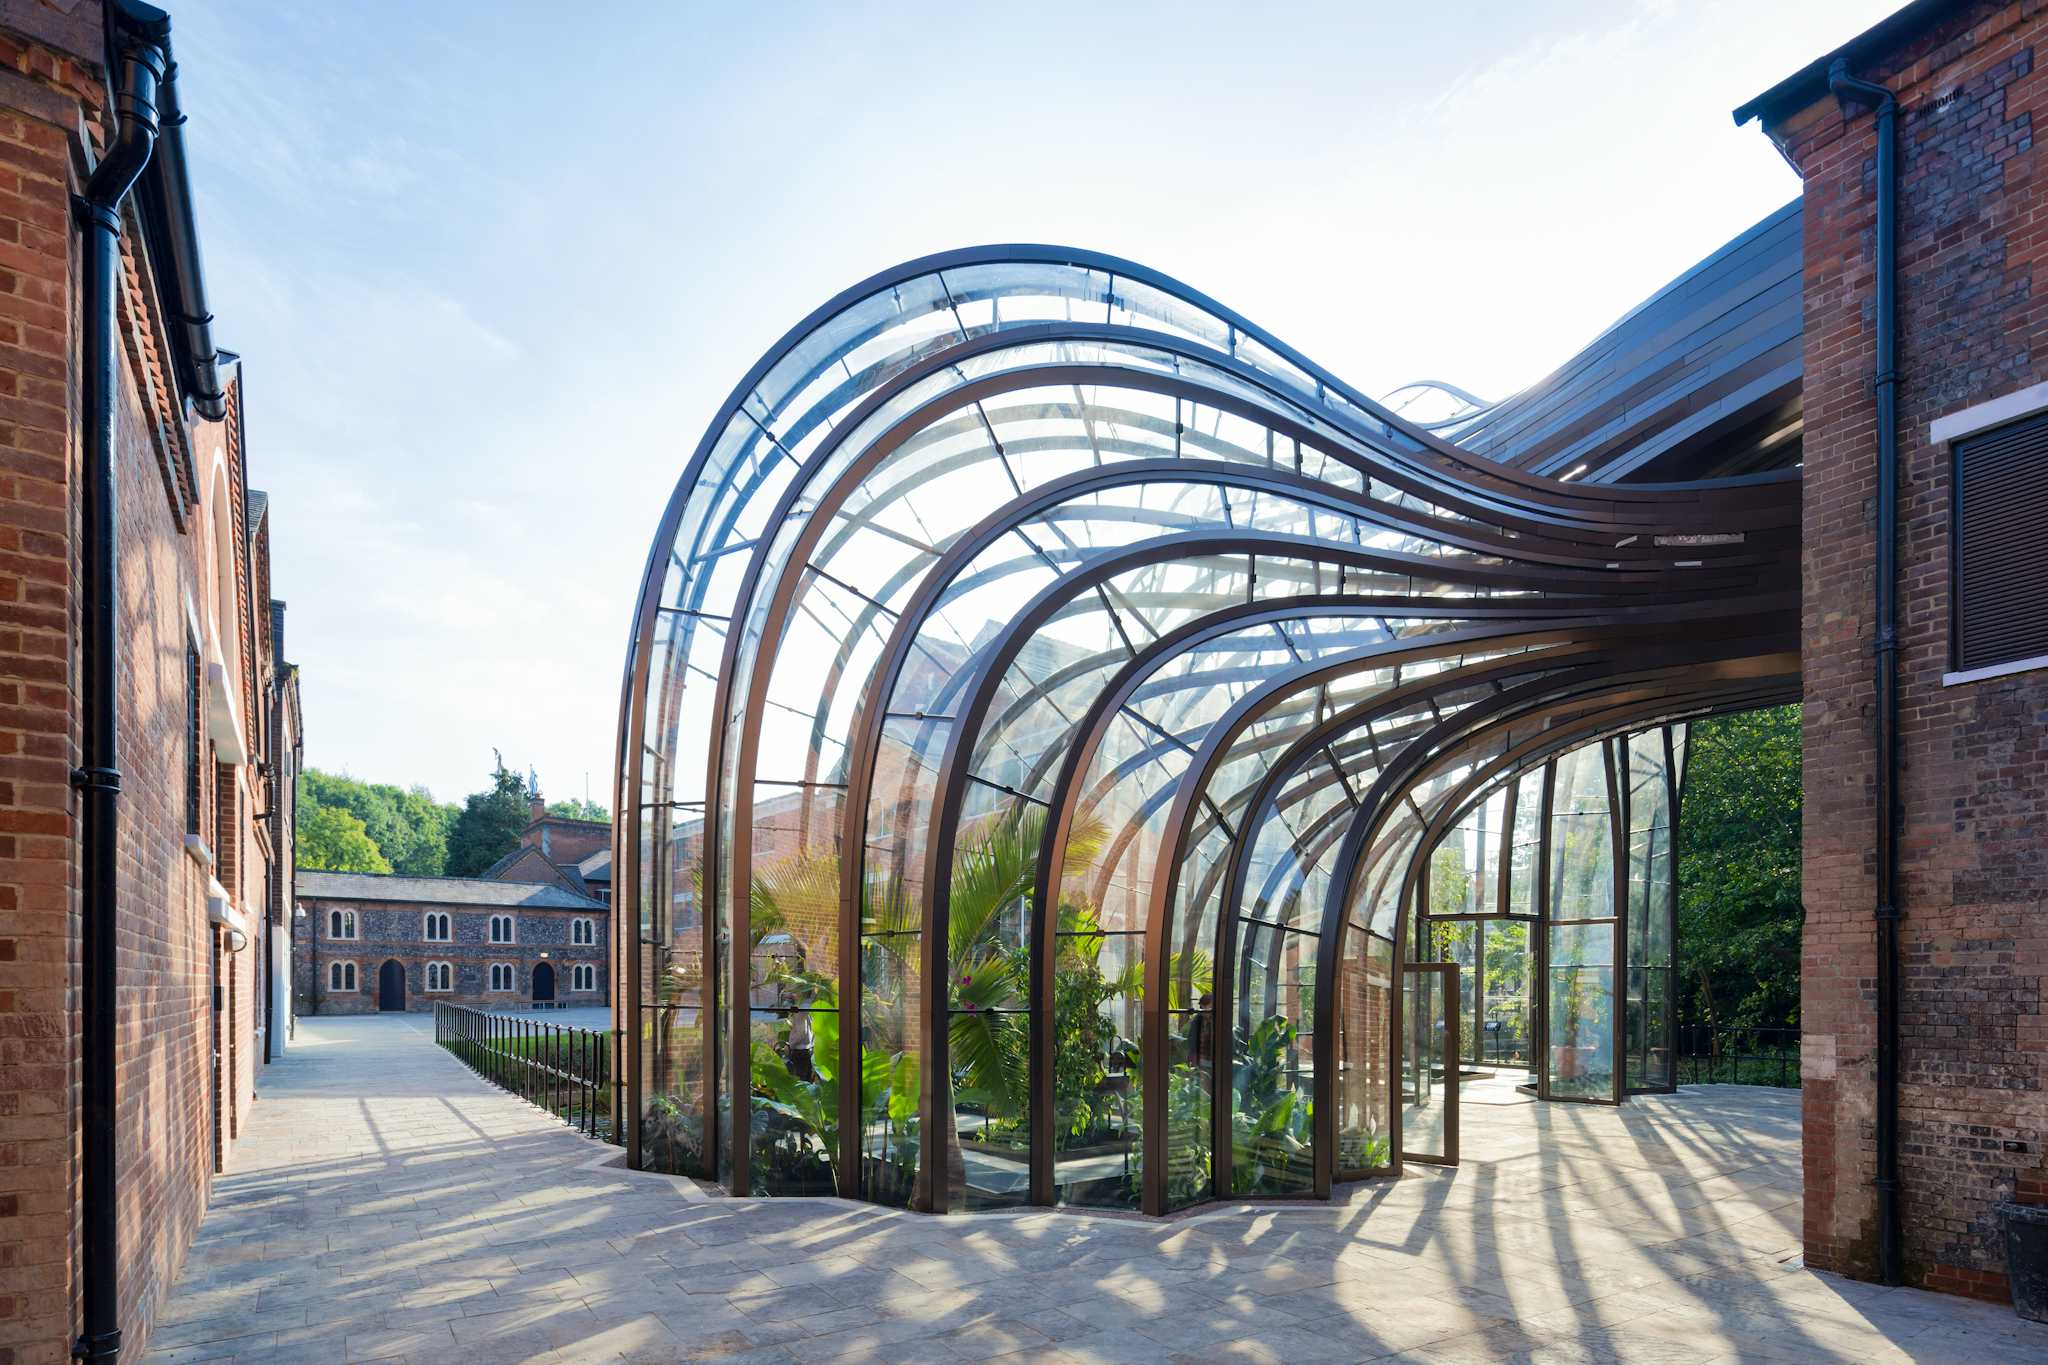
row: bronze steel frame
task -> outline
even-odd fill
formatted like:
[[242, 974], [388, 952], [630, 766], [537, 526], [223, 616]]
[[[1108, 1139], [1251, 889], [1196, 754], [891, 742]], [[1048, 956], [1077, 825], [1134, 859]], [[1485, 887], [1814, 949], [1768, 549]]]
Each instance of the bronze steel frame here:
[[[951, 1124], [946, 947], [951, 873], [976, 748], [1010, 665], [1039, 631], [1093, 592], [1123, 634], [1109, 588], [1118, 574], [1176, 561], [1244, 559], [1253, 586], [1262, 560], [1336, 568], [1338, 590], [1256, 598], [1189, 620], [1140, 648], [1073, 661], [1068, 680], [1108, 671], [1086, 714], [1033, 760], [1038, 779], [1054, 772], [1030, 905], [1030, 1202], [1054, 1199], [1051, 1000], [1058, 874], [1103, 736], [1142, 687], [1189, 650], [1265, 623], [1424, 616], [1465, 626], [1299, 660], [1252, 689], [1185, 746], [1195, 755], [1181, 779], [1147, 796], [1147, 813], [1169, 806], [1145, 919], [1143, 1207], [1164, 1211], [1168, 937], [1183, 855], [1219, 825], [1234, 841], [1189, 903], [1196, 913], [1218, 885], [1215, 1022], [1228, 1025], [1254, 837], [1301, 772], [1321, 761], [1345, 796], [1293, 845], [1286, 919], [1297, 916], [1307, 869], [1332, 863], [1317, 939], [1314, 1034], [1315, 1194], [1358, 1172], [1336, 1170], [1336, 988], [1357, 895], [1394, 895], [1394, 923], [1370, 936], [1391, 943], [1390, 1078], [1398, 1078], [1411, 913], [1434, 847], [1462, 810], [1507, 783], [1508, 839], [1522, 772], [1544, 770], [1537, 920], [1546, 923], [1552, 763], [1570, 746], [1598, 743], [1609, 766], [1616, 889], [1616, 1102], [1624, 1088], [1629, 784], [1613, 785], [1609, 739], [1674, 719], [1796, 696], [1795, 608], [1797, 479], [1777, 475], [1685, 485], [1566, 484], [1497, 465], [1404, 423], [1204, 295], [1126, 261], [1056, 248], [1000, 247], [926, 257], [847, 290], [786, 335], [733, 391], [684, 470], [647, 560], [622, 683], [615, 791], [615, 970], [622, 1122], [630, 1165], [641, 1166], [647, 978], [662, 948], [643, 931], [670, 920], [677, 810], [702, 809], [702, 1159], [708, 1175], [729, 1161], [734, 1194], [749, 1193], [751, 820], [763, 710], [781, 633], [810, 575], [837, 513], [895, 453], [972, 408], [1006, 470], [1010, 458], [981, 404], [1025, 390], [1067, 385], [1172, 397], [1175, 455], [1104, 462], [1017, 492], [868, 598], [862, 624], [893, 618], [846, 741], [838, 945], [840, 1193], [861, 1194], [861, 919], [868, 812], [889, 701], [925, 623], [976, 556], [1037, 517], [1111, 491], [1171, 484], [1232, 488], [1429, 540], [1493, 563], [1421, 557], [1263, 530], [1178, 527], [1170, 514], [1124, 549], [1078, 555], [977, 653], [949, 689], [949, 724], [923, 840], [920, 1208], [946, 1208], [945, 1135]], [[675, 753], [648, 748], [657, 625], [664, 615], [724, 633], [701, 799], [675, 801]], [[935, 277], [958, 337], [919, 341], [900, 357], [841, 364], [900, 317], [833, 334], [860, 305]], [[1280, 748], [1250, 789], [1213, 796], [1208, 779], [1253, 720], [1297, 706], [1316, 696], [1307, 724], [1259, 743]], [[1184, 401], [1266, 430], [1268, 466], [1206, 457], [1181, 428]], [[966, 277], [1009, 264], [1044, 270], [1030, 290], [1069, 298], [1069, 321], [1002, 324], [999, 271], [975, 294]], [[1319, 720], [1330, 680], [1349, 672], [1445, 660], [1449, 665]], [[1015, 351], [1064, 345], [1170, 359], [1172, 372], [1094, 357], [967, 373]], [[1358, 471], [1362, 493], [1273, 463], [1277, 439]], [[1352, 568], [1488, 594], [1353, 594], [1343, 580]], [[705, 556], [746, 554], [734, 606], [706, 612]], [[1139, 290], [1208, 319], [1208, 335], [1137, 325]], [[756, 390], [817, 336], [835, 341], [782, 383], [775, 403], [831, 386], [800, 412], [774, 406]], [[1227, 1093], [1219, 1076], [1212, 1113], [1213, 1194], [1227, 1196], [1231, 1173]], [[739, 539], [742, 515], [778, 468], [792, 472], [753, 540]], [[1371, 723], [1420, 700], [1435, 723], [1404, 728], [1391, 758]], [[721, 440], [751, 422], [755, 464], [737, 454], [699, 489]], [[999, 732], [1057, 684], [1046, 678], [995, 716]], [[660, 716], [672, 727], [681, 702], [672, 667], [663, 673]], [[1414, 794], [1462, 765], [1470, 770], [1421, 808]], [[1446, 715], [1433, 699], [1477, 687], [1491, 690]], [[994, 324], [966, 322], [962, 303], [992, 299]], [[1393, 1163], [1400, 1161], [1398, 1084], [1389, 1080]], [[1669, 733], [1664, 742], [1673, 827], [1679, 812]], [[1104, 304], [1103, 320], [1071, 320], [1073, 302]], [[891, 419], [858, 451], [844, 444], [885, 414]], [[1353, 790], [1352, 760], [1374, 775], [1366, 795]], [[1510, 641], [1530, 652], [1463, 660]], [[672, 564], [685, 598], [663, 601]], [[677, 540], [686, 520], [698, 528], [688, 556]], [[721, 1069], [731, 1127], [720, 1134]], [[932, 381], [951, 386], [904, 407]], [[986, 458], [969, 449], [949, 469]]]

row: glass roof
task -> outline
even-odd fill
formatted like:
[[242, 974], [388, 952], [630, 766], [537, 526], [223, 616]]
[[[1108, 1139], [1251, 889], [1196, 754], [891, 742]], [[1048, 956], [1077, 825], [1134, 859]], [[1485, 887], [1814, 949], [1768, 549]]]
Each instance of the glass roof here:
[[[886, 272], [835, 299], [787, 335], [734, 392], [686, 465], [650, 557], [627, 663], [620, 771], [621, 855], [639, 929], [624, 1012], [685, 1010], [697, 1032], [685, 1048], [621, 1021], [658, 1058], [634, 1070], [643, 1118], [655, 1089], [698, 1118], [680, 1163], [770, 1193], [825, 1179], [845, 1193], [936, 1209], [1061, 1200], [1161, 1208], [1212, 1195], [1236, 1178], [1220, 1151], [1206, 1177], [1173, 1160], [1168, 1126], [1223, 1122], [1207, 1104], [1146, 1104], [1217, 1061], [1229, 1001], [1261, 1000], [1291, 1039], [1315, 1035], [1313, 970], [1364, 957], [1340, 947], [1346, 924], [1399, 943], [1420, 858], [1482, 805], [1555, 757], [1550, 727], [1572, 725], [1576, 744], [1785, 691], [1794, 672], [1796, 484], [1635, 489], [1570, 485], [1494, 465], [1392, 415], [1231, 311], [1153, 271], [1092, 253], [1019, 246], [952, 253]], [[1115, 1118], [1068, 1085], [1070, 1060], [1048, 1006], [1078, 972], [1094, 982], [1092, 1087], [1123, 1077]], [[1112, 1174], [1095, 1155], [1114, 1127], [1141, 1149]], [[1307, 1113], [1320, 1084], [1303, 1054], [1290, 1071]], [[831, 1113], [799, 1103], [802, 1086], [833, 1093]], [[1328, 1177], [1282, 1162], [1281, 1184]]]

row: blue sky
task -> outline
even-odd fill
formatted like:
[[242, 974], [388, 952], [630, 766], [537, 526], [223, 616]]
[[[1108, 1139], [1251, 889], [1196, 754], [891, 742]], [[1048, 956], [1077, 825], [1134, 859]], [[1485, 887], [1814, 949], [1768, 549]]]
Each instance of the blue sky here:
[[1494, 398], [1533, 382], [1669, 278], [1798, 193], [1796, 179], [1756, 128], [1734, 129], [1728, 111], [1897, 6], [1844, 0], [1494, 4], [893, 6], [397, 3], [327, 6], [210, 0], [173, 6], [216, 336], [244, 355], [253, 484], [272, 493], [275, 591], [289, 602], [288, 654], [302, 666], [309, 764], [455, 797], [483, 785], [494, 745], [556, 796], [608, 797], [620, 669], [633, 593], [658, 512], [714, 408], [762, 350], [821, 300], [879, 268], [930, 251], [994, 241], [1056, 241], [1140, 259], [1216, 296], [1371, 393], [1430, 376]]

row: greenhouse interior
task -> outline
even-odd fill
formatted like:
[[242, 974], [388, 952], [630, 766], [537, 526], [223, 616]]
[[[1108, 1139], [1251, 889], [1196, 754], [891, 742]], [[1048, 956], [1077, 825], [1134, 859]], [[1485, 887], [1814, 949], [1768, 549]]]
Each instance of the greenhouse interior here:
[[629, 1165], [714, 1182], [736, 1196], [837, 1196], [937, 1213], [1048, 1205], [1161, 1214], [1216, 1200], [1331, 1197], [1338, 1184], [1458, 1159], [1459, 1078], [1485, 1072], [1545, 1102], [1613, 1104], [1674, 1086], [1677, 857], [1689, 722], [1798, 698], [1798, 206], [1762, 222], [1644, 303], [1540, 385], [1496, 404], [1433, 382], [1373, 400], [1202, 293], [1129, 261], [1066, 248], [1009, 245], [953, 252], [889, 269], [823, 305], [753, 365], [688, 458], [649, 552], [621, 688], [615, 1013]]

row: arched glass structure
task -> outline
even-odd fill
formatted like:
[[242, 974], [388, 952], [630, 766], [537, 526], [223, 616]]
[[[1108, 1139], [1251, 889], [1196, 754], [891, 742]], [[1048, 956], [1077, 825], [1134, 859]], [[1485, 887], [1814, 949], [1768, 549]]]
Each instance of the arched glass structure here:
[[1431, 1068], [1423, 1053], [1457, 1031], [1440, 923], [1535, 927], [1537, 1068], [1555, 1097], [1608, 1098], [1670, 1082], [1672, 826], [1684, 718], [1797, 695], [1797, 476], [1654, 485], [1551, 479], [1473, 453], [1401, 420], [1213, 300], [1130, 262], [1064, 249], [1002, 246], [913, 261], [846, 291], [791, 331], [742, 380], [691, 457], [659, 526], [632, 629], [617, 760], [618, 997], [629, 1161], [760, 1194], [836, 1194], [936, 1211], [1057, 1203], [1163, 1211], [1218, 1197], [1308, 1195], [1427, 1151]]

